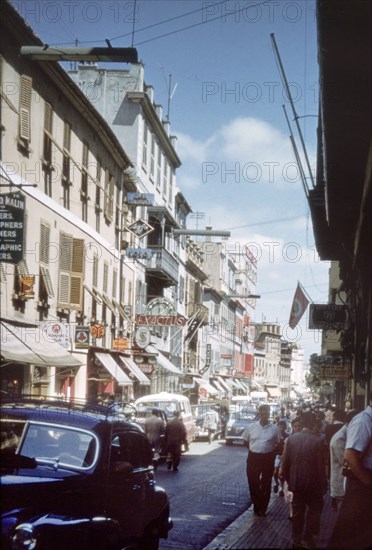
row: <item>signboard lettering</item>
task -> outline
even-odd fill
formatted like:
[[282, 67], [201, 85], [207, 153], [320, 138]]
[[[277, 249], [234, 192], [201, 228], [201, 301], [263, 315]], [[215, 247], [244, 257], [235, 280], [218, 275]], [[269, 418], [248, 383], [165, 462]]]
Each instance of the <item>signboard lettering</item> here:
[[346, 306], [333, 304], [310, 304], [309, 313], [309, 329], [336, 330], [345, 330], [348, 326], [348, 314]]
[[151, 258], [153, 254], [153, 250], [148, 248], [140, 248], [128, 247], [126, 250], [126, 254], [127, 258], [140, 259], [151, 259]]
[[154, 203], [154, 194], [147, 193], [133, 192], [128, 192], [127, 197], [127, 204], [131, 206], [152, 206]]
[[0, 195], [0, 260], [7, 263], [16, 264], [23, 260], [24, 217], [25, 209], [25, 196], [19, 192]]
[[186, 318], [180, 315], [171, 316], [161, 315], [135, 315], [135, 323], [140, 326], [142, 325], [163, 326], [184, 326], [188, 320]]

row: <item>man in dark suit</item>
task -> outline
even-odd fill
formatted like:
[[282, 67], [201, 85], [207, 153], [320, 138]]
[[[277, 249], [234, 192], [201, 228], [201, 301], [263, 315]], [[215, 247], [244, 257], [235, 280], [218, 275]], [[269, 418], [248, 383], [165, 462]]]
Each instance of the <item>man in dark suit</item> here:
[[301, 415], [302, 430], [291, 435], [287, 440], [282, 458], [282, 466], [281, 470], [285, 480], [287, 481], [289, 490], [293, 492], [293, 515], [292, 528], [293, 548], [301, 548], [303, 540], [308, 548], [316, 548], [316, 538], [319, 532], [320, 519], [323, 507], [323, 496], [326, 492], [327, 486], [323, 443], [321, 437], [313, 432], [316, 420], [315, 415], [311, 412], [306, 412]]

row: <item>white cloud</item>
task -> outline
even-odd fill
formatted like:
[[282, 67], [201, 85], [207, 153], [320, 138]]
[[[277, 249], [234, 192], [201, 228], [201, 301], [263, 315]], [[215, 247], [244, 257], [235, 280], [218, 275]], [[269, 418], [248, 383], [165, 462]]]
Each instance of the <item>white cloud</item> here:
[[[201, 176], [199, 184], [206, 183], [206, 177], [209, 183], [215, 180], [230, 183], [250, 183], [283, 184], [288, 187], [301, 187], [299, 171], [295, 161], [289, 137], [266, 121], [251, 117], [238, 117], [233, 119], [203, 141], [195, 139], [184, 133], [178, 133], [178, 146], [183, 165], [180, 172], [188, 174], [198, 172]], [[238, 175], [233, 175], [235, 170]], [[311, 150], [308, 156], [312, 156]]]
[[205, 161], [208, 156], [207, 152], [211, 142], [213, 138], [208, 138], [205, 142], [198, 140], [193, 139], [192, 137], [186, 134], [182, 133], [177, 133], [178, 145], [178, 152], [183, 162], [187, 161], [191, 161], [201, 163]]

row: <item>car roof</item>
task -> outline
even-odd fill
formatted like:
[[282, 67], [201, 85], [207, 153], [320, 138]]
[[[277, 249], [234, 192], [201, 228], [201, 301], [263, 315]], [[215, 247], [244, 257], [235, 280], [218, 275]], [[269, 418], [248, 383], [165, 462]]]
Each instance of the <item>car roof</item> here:
[[51, 424], [61, 424], [89, 430], [93, 430], [102, 423], [119, 424], [123, 427], [138, 429], [134, 424], [122, 419], [108, 406], [104, 406], [86, 403], [81, 403], [58, 401], [49, 401], [37, 399], [26, 399], [28, 398], [15, 399], [7, 398], [5, 403], [2, 398], [1, 407], [1, 416], [2, 420], [15, 418], [26, 421], [32, 421], [43, 422]]

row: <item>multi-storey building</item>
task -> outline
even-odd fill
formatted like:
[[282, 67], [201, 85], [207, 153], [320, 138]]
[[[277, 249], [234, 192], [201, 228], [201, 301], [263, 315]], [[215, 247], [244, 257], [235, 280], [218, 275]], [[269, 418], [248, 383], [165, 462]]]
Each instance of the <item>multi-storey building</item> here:
[[[147, 328], [150, 345], [134, 355], [141, 368], [152, 370], [151, 381], [151, 391], [181, 391], [184, 328], [177, 326], [159, 326], [159, 316], [185, 316], [185, 239], [173, 236], [173, 229], [186, 226], [186, 217], [190, 210], [186, 202], [176, 200], [176, 171], [181, 163], [176, 151], [176, 137], [170, 135], [170, 122], [163, 119], [162, 106], [154, 103], [154, 88], [145, 84], [143, 64], [138, 63], [125, 70], [106, 69], [94, 64], [80, 64], [77, 69], [69, 72], [70, 76], [91, 101], [93, 106], [105, 119], [128, 154], [134, 166], [133, 175], [137, 184], [138, 196], [128, 206], [138, 227], [144, 229], [140, 238], [133, 235], [131, 226], [126, 227], [125, 237], [127, 249], [125, 263], [131, 264], [136, 273], [135, 308], [132, 313], [132, 321], [138, 324], [140, 314], [142, 323], [146, 323], [146, 318], [151, 324], [142, 326], [142, 336]], [[155, 368], [148, 365], [148, 360], [156, 357]]]
[[254, 378], [257, 383], [264, 387], [270, 398], [277, 399], [282, 395], [280, 385], [282, 377], [282, 372], [283, 366], [281, 362], [282, 357], [281, 353], [282, 351], [281, 328], [279, 324], [275, 323], [262, 323], [256, 325], [255, 357]]
[[225, 383], [230, 384], [230, 393], [247, 393], [249, 382], [253, 374], [253, 345], [254, 337], [253, 324], [255, 304], [254, 291], [256, 280], [256, 268], [254, 260], [249, 254], [243, 254], [235, 250], [231, 251], [222, 243], [213, 242], [209, 239], [203, 242], [203, 247], [205, 258], [205, 270], [208, 276], [208, 284], [204, 292], [204, 303], [209, 309], [209, 324], [205, 332], [205, 340], [211, 347], [212, 366], [211, 375], [217, 374], [221, 380], [221, 376], [225, 376]]
[[[122, 244], [124, 224], [132, 221], [131, 214], [123, 206], [127, 193], [136, 191], [136, 183], [127, 171], [131, 163], [123, 148], [103, 118], [95, 112], [90, 103], [57, 62], [25, 59], [19, 52], [22, 45], [43, 46], [41, 42], [10, 4], [5, 2], [2, 9], [1, 28], [2, 129], [1, 144], [1, 205], [2, 227], [1, 262], [2, 387], [8, 390], [14, 385], [22, 392], [81, 397], [112, 393], [129, 398], [135, 385], [149, 384], [148, 379], [130, 368], [133, 362], [126, 351], [127, 321], [126, 307], [133, 307], [135, 277], [133, 266], [122, 261]], [[115, 354], [115, 340], [123, 351]], [[13, 222], [17, 215], [23, 216], [21, 221]], [[20, 255], [12, 255], [12, 250], [20, 250]]]

